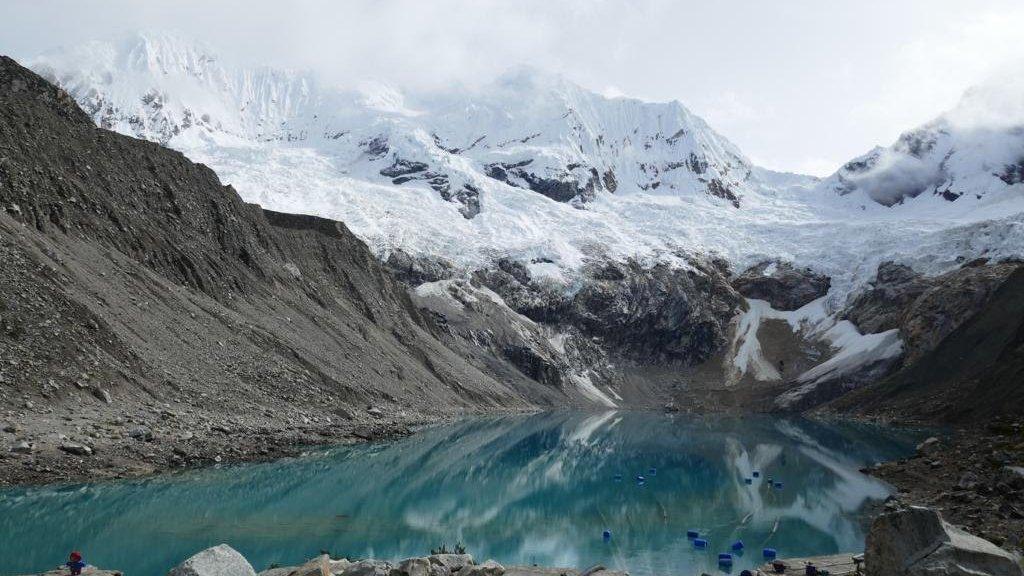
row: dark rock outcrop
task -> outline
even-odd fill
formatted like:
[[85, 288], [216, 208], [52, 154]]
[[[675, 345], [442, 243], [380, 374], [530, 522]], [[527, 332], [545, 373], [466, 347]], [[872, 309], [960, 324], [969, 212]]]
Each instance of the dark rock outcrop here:
[[569, 310], [574, 323], [586, 333], [598, 337], [625, 356], [643, 362], [682, 362], [690, 365], [704, 362], [725, 345], [729, 321], [742, 304], [739, 295], [730, 287], [721, 270], [711, 265], [696, 262], [693, 270], [684, 270], [660, 264], [648, 268], [635, 261], [623, 263], [608, 262], [592, 267], [589, 280], [574, 296]]
[[870, 287], [854, 297], [843, 314], [864, 333], [877, 333], [898, 327], [905, 344], [904, 365], [915, 362], [981, 309], [993, 292], [1022, 264], [1015, 262], [989, 263], [982, 261], [975, 261], [937, 277], [925, 277], [906, 266], [889, 262], [881, 264]]
[[481, 208], [480, 195], [480, 190], [474, 185], [467, 183], [453, 191], [449, 175], [430, 170], [427, 164], [422, 162], [403, 159], [396, 156], [391, 165], [380, 170], [380, 174], [392, 179], [392, 184], [399, 185], [415, 181], [423, 181], [438, 193], [444, 200], [460, 204], [459, 212], [467, 219], [471, 219], [480, 213]]
[[712, 196], [726, 200], [732, 204], [734, 208], [741, 208], [740, 199], [732, 189], [732, 188], [717, 178], [714, 178], [706, 183], [708, 193]]
[[1024, 182], [1024, 158], [1023, 158], [1012, 164], [1006, 165], [1002, 171], [997, 175], [1002, 181], [1008, 185], [1018, 184]]
[[396, 158], [391, 165], [380, 170], [381, 175], [391, 178], [396, 178], [426, 171], [428, 169], [428, 165], [422, 162], [412, 161]]
[[[902, 369], [886, 378], [854, 391], [829, 405], [830, 410], [909, 420], [948, 422], [986, 421], [997, 415], [1021, 413], [1024, 408], [1024, 389], [1019, 385], [1024, 373], [1024, 268], [1016, 267], [989, 295], [979, 307], [969, 313], [961, 305], [955, 317], [950, 316], [935, 329], [942, 329], [955, 320], [959, 323], [929, 350], [920, 339], [911, 341], [912, 350], [920, 350], [914, 361], [905, 361]], [[939, 289], [923, 308], [928, 310], [947, 309], [938, 302], [944, 301]], [[976, 295], [956, 296], [954, 291], [948, 302], [972, 301]], [[927, 314], [916, 318], [922, 325], [933, 316]], [[992, 269], [983, 274], [1003, 274]], [[982, 272], [974, 270], [966, 273], [974, 275]], [[953, 284], [962, 287], [970, 284]]]
[[748, 298], [768, 301], [773, 308], [780, 310], [795, 310], [826, 294], [830, 288], [831, 282], [829, 277], [815, 272], [809, 268], [798, 268], [788, 262], [770, 260], [759, 263], [746, 270], [732, 281], [732, 285], [739, 293]]
[[399, 281], [411, 287], [417, 286], [424, 283], [453, 278], [454, 273], [454, 267], [451, 262], [441, 258], [434, 258], [423, 256], [413, 256], [400, 249], [394, 249], [384, 263], [384, 267]]
[[900, 327], [903, 323], [903, 315], [913, 302], [930, 287], [930, 283], [921, 275], [908, 266], [891, 262], [884, 262], [878, 266], [875, 278], [868, 287], [853, 298], [844, 313], [844, 317], [854, 323], [862, 333], [877, 333]]
[[512, 163], [495, 163], [485, 166], [485, 173], [490, 177], [510, 185], [531, 190], [559, 202], [570, 202], [575, 201], [584, 203], [593, 199], [597, 191], [604, 189], [614, 192], [618, 185], [613, 172], [607, 170], [602, 177], [596, 168], [572, 164], [556, 175], [541, 176], [527, 169], [534, 159], [528, 159]]
[[570, 302], [569, 297], [563, 288], [549, 284], [534, 281], [526, 267], [520, 262], [506, 257], [496, 261], [496, 267], [478, 270], [474, 274], [474, 279], [497, 293], [512, 309], [534, 321], [557, 325], [563, 319]]
[[441, 192], [442, 198], [448, 201], [453, 201], [462, 204], [458, 211], [467, 219], [471, 219], [480, 213], [481, 209], [480, 195], [480, 191], [476, 186], [466, 183], [454, 192], [446, 190]]
[[498, 262], [497, 270], [478, 271], [477, 279], [499, 294], [512, 308], [534, 320], [557, 326], [570, 326], [599, 341], [609, 352], [639, 362], [696, 364], [704, 361], [725, 345], [729, 322], [742, 303], [740, 297], [729, 285], [721, 267], [693, 260], [693, 269], [686, 270], [662, 264], [647, 267], [635, 261], [620, 262], [604, 261], [586, 266], [582, 286], [572, 295], [532, 280], [523, 264], [507, 261]]
[[491, 359], [491, 370], [499, 375], [510, 366], [519, 374], [544, 385], [553, 393], [561, 395], [565, 403], [579, 404], [574, 398], [577, 393], [576, 378], [589, 373], [591, 382], [598, 387], [615, 383], [615, 375], [606, 370], [608, 359], [602, 350], [571, 327], [565, 327], [559, 334], [554, 327], [538, 324], [510, 307], [499, 295], [480, 283], [480, 276], [470, 280], [462, 278], [422, 285], [413, 292], [413, 299], [436, 323], [444, 341], [455, 347], [465, 347], [473, 355]]

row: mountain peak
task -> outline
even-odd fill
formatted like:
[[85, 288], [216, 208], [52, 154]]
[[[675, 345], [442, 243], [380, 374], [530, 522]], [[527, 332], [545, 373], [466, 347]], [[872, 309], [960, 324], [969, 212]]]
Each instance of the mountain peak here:
[[1024, 173], [1024, 75], [1015, 73], [997, 77], [967, 90], [955, 107], [921, 126], [905, 132], [888, 148], [879, 147], [845, 164], [834, 174], [821, 182], [820, 189], [842, 195], [861, 194], [871, 201], [887, 206], [906, 203], [919, 198], [918, 202], [956, 202], [960, 204], [973, 204], [981, 201], [992, 202], [1022, 196], [1020, 173]]

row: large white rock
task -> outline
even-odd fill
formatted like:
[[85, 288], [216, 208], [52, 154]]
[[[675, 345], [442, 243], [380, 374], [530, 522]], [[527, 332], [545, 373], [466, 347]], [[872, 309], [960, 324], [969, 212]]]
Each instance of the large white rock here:
[[256, 576], [256, 572], [247, 560], [238, 552], [226, 544], [223, 544], [204, 550], [187, 559], [169, 572], [167, 576]]
[[983, 539], [967, 533], [943, 521], [937, 511], [920, 507], [910, 508], [882, 515], [873, 524], [866, 540], [865, 563], [868, 576], [1022, 576], [1023, 572], [1016, 556]]

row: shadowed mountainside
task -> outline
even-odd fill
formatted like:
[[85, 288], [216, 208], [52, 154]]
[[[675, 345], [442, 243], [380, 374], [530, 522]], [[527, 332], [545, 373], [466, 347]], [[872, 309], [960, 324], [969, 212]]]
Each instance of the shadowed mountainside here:
[[[243, 202], [231, 187], [222, 186], [213, 171], [157, 144], [96, 128], [70, 96], [6, 57], [0, 61], [0, 345], [0, 396], [21, 439], [40, 457], [68, 438], [95, 446], [127, 436], [119, 427], [137, 423], [167, 437], [190, 434], [198, 439], [217, 426], [270, 433], [313, 427], [346, 430], [346, 424], [407, 419], [404, 410], [435, 416], [489, 408], [525, 409], [538, 405], [585, 403], [578, 393], [532, 381], [509, 364], [447, 347], [435, 338], [433, 325], [421, 316], [406, 293], [344, 224], [319, 217], [274, 213]], [[381, 411], [368, 417], [363, 410], [370, 403]]]

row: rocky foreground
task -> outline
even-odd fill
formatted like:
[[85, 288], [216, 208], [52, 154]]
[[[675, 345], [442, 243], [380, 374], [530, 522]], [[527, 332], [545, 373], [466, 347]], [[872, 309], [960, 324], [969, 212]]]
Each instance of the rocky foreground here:
[[[370, 559], [357, 561], [332, 557], [324, 553], [298, 566], [273, 567], [257, 572], [244, 556], [225, 543], [197, 553], [169, 571], [167, 576], [514, 576], [629, 576], [624, 572], [608, 570], [602, 566], [595, 566], [583, 571], [561, 568], [546, 568], [534, 566], [504, 566], [492, 560], [477, 564], [470, 554], [443, 553], [391, 562]], [[96, 576], [122, 576], [120, 571], [89, 567], [82, 573]], [[57, 569], [38, 576], [65, 575], [67, 570]]]
[[[970, 576], [1022, 576], [1021, 557], [947, 523], [936, 510], [922, 507], [903, 507], [893, 505], [891, 510], [876, 519], [867, 537], [863, 560], [867, 576], [941, 576], [945, 575]], [[244, 556], [225, 543], [197, 553], [169, 571], [166, 576], [626, 576], [629, 572], [610, 570], [598, 564], [585, 570], [531, 566], [504, 566], [492, 560], [477, 564], [471, 555], [443, 553], [391, 562], [376, 560], [353, 561], [324, 554], [297, 566], [272, 566], [258, 573]], [[779, 560], [766, 565], [764, 569], [780, 573], [800, 572], [794, 561]], [[120, 571], [88, 567], [84, 573], [96, 576], [123, 576]], [[37, 576], [53, 576], [66, 574], [66, 570], [58, 569]]]
[[894, 505], [907, 504], [926, 506], [939, 510], [949, 522], [969, 532], [979, 535], [1008, 550], [1024, 551], [1024, 420], [996, 420], [984, 428], [964, 430], [948, 438], [931, 438], [919, 445], [916, 455], [898, 461], [882, 463], [866, 471], [898, 487]]

